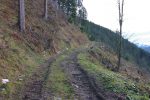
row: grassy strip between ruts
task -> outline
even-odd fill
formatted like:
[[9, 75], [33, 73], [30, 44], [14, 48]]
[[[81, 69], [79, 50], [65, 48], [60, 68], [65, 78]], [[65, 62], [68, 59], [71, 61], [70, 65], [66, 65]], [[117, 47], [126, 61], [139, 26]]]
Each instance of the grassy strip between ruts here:
[[105, 89], [109, 91], [111, 91], [117, 93], [123, 93], [127, 95], [127, 100], [148, 100], [150, 99], [148, 93], [144, 92], [146, 91], [141, 91], [140, 87], [136, 83], [131, 80], [130, 80], [118, 73], [116, 73], [105, 68], [97, 62], [98, 63], [92, 63], [88, 57], [86, 53], [83, 53], [78, 55], [79, 62], [82, 66], [85, 71], [89, 74], [91, 74], [95, 76], [97, 82], [102, 84], [104, 88]]
[[[69, 82], [67, 75], [65, 74], [63, 70], [60, 66], [60, 62], [63, 61], [66, 56], [64, 55], [61, 56], [57, 59], [56, 60], [51, 66], [50, 71], [50, 75], [49, 73], [48, 79], [46, 85], [46, 91], [50, 91], [51, 92], [54, 99], [61, 98], [63, 100], [67, 100], [65, 99], [69, 100], [67, 99], [72, 100], [74, 97], [74, 91], [70, 83]], [[48, 100], [53, 97], [49, 97], [51, 98], [47, 98]]]

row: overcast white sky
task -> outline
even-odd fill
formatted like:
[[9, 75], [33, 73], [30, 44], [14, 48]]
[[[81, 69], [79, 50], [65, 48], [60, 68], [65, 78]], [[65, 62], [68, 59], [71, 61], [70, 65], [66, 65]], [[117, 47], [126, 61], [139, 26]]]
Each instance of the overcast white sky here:
[[[124, 16], [123, 31], [126, 35], [128, 33], [132, 34], [134, 33], [134, 34], [130, 40], [141, 44], [150, 45], [150, 0], [125, 0], [125, 4], [124, 11], [125, 9]], [[118, 28], [118, 11], [117, 0], [84, 0], [83, 2], [85, 7], [86, 7], [88, 14], [88, 20], [89, 20], [95, 23], [108, 28], [114, 31], [116, 31]]]

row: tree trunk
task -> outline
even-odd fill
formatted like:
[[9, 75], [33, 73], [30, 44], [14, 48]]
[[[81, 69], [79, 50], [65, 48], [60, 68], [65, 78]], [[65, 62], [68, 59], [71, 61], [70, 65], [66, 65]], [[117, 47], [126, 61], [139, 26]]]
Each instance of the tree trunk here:
[[[121, 66], [121, 62], [122, 50], [122, 26], [123, 22], [124, 10], [124, 0], [118, 0], [118, 4], [119, 14], [119, 23], [120, 29], [119, 36], [119, 40], [118, 53], [118, 59], [117, 70], [118, 72]], [[120, 3], [120, 1], [121, 1], [121, 2]]]
[[47, 21], [48, 17], [48, 0], [45, 0], [44, 5], [44, 17]]
[[21, 32], [24, 32], [25, 30], [25, 7], [24, 0], [19, 0], [19, 27]]
[[119, 71], [121, 64], [121, 59], [122, 53], [121, 55], [122, 51], [122, 25], [120, 23], [120, 30], [119, 35], [120, 33], [119, 40], [119, 45], [118, 49], [119, 47], [118, 52], [118, 63], [117, 66], [118, 64], [118, 69], [117, 70]]

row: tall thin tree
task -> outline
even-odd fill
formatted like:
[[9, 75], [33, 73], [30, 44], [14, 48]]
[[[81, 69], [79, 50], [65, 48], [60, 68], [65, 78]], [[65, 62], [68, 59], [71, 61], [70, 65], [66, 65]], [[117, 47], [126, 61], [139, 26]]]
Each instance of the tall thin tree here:
[[118, 66], [117, 70], [119, 70], [121, 65], [121, 61], [122, 51], [122, 26], [123, 22], [124, 10], [124, 0], [118, 0], [118, 4], [119, 16], [119, 40], [118, 53], [118, 61], [117, 68]]
[[25, 31], [25, 4], [24, 0], [19, 0], [19, 27], [21, 32]]
[[44, 3], [44, 17], [47, 21], [48, 17], [48, 0], [45, 0]]

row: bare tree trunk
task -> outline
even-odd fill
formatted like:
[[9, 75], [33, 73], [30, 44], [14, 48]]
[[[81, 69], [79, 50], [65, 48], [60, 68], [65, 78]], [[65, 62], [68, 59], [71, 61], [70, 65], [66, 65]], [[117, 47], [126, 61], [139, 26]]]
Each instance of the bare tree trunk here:
[[122, 29], [123, 19], [123, 15], [124, 11], [123, 13], [124, 9], [124, 0], [122, 0], [121, 4], [120, 1], [121, 0], [118, 0], [119, 14], [119, 24], [120, 28], [119, 33], [119, 40], [118, 53], [118, 61], [117, 68], [118, 66], [117, 70], [118, 72], [121, 66], [121, 62], [122, 52]]
[[21, 32], [24, 32], [25, 30], [25, 7], [24, 0], [19, 0], [19, 27]]
[[47, 21], [48, 17], [48, 0], [45, 0], [44, 5], [44, 17]]
[[121, 65], [121, 61], [122, 51], [122, 25], [120, 25], [120, 29], [119, 33], [120, 37], [119, 35], [119, 41], [118, 54], [118, 63], [117, 66], [118, 64], [118, 69], [116, 70], [119, 70]]

